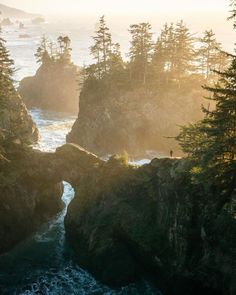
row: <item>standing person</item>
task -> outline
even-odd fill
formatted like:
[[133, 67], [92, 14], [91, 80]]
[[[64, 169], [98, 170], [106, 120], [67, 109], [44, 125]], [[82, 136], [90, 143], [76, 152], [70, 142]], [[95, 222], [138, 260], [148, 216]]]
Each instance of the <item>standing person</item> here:
[[170, 156], [172, 159], [173, 155], [173, 150], [170, 150]]

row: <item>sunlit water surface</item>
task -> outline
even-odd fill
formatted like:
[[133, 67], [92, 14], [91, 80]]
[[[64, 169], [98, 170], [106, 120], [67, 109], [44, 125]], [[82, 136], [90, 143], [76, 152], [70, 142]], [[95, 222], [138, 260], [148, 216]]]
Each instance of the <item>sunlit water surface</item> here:
[[[64, 218], [66, 213], [67, 207], [74, 195], [74, 191], [68, 183], [64, 183], [64, 187], [63, 202], [66, 204], [64, 210], [46, 224], [43, 225], [39, 231], [20, 244], [7, 254], [0, 256], [0, 294], [3, 295], [48, 295], [99, 294], [141, 294], [159, 294], [155, 287], [149, 281], [144, 279], [134, 284], [121, 288], [117, 290], [113, 290], [99, 283], [87, 272], [74, 263], [71, 258], [71, 251], [65, 240]], [[45, 151], [54, 151], [56, 147], [65, 143], [65, 136], [70, 129], [75, 119], [75, 117], [59, 113], [41, 111], [36, 109], [31, 111], [31, 115], [37, 124], [41, 134], [40, 143], [35, 147]]]

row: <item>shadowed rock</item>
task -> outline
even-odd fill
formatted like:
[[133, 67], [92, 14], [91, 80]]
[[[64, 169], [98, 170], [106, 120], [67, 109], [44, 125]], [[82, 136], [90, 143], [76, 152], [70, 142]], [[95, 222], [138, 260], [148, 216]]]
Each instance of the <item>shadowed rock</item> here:
[[28, 149], [21, 152], [20, 160], [14, 163], [15, 155], [19, 160], [19, 148], [11, 153], [7, 160], [1, 158], [0, 162], [6, 173], [5, 187], [0, 187], [1, 196], [0, 215], [0, 251], [6, 250], [23, 238], [60, 209], [60, 181], [65, 180], [72, 184], [75, 191], [75, 197], [69, 206], [65, 220], [66, 238], [74, 250], [75, 258], [81, 266], [85, 268], [101, 281], [112, 286], [120, 286], [133, 281], [145, 273], [151, 274], [158, 286], [167, 294], [234, 294], [236, 288], [234, 280], [236, 267], [235, 253], [236, 229], [236, 221], [233, 215], [235, 200], [235, 190], [233, 191], [232, 202], [215, 215], [213, 206], [202, 193], [200, 187], [191, 183], [191, 163], [184, 159], [154, 159], [150, 164], [139, 167], [129, 165], [125, 158], [114, 156], [107, 161], [103, 161], [95, 155], [74, 144], [67, 144], [58, 148], [55, 153], [45, 153]]

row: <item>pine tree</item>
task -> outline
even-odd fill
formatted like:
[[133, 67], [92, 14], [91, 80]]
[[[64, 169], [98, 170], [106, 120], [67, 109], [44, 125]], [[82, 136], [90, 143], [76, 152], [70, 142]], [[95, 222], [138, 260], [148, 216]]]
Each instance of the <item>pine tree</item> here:
[[130, 26], [130, 31], [132, 39], [131, 42], [131, 46], [129, 54], [130, 57], [131, 77], [136, 83], [141, 83], [146, 86], [148, 72], [148, 68], [151, 60], [153, 45], [151, 29], [151, 25], [148, 23], [141, 23], [139, 24], [135, 24]]
[[123, 60], [121, 54], [120, 48], [120, 44], [119, 43], [115, 43], [114, 45], [113, 43], [109, 56], [109, 74], [111, 81], [116, 83], [119, 84], [123, 83], [124, 82], [125, 74], [125, 69]]
[[210, 80], [210, 79], [214, 81], [215, 80], [217, 76], [214, 71], [223, 71], [226, 67], [228, 63], [228, 59], [226, 54], [222, 52], [221, 45], [217, 40], [216, 41], [215, 35], [212, 30], [209, 30], [204, 32], [204, 36], [198, 40], [201, 42], [201, 46], [197, 53], [198, 55], [199, 60], [200, 64], [200, 68], [203, 76], [205, 76], [206, 79]]
[[108, 73], [109, 65], [109, 57], [111, 50], [112, 43], [110, 31], [108, 27], [107, 28], [105, 18], [106, 17], [102, 16], [99, 21], [99, 27], [94, 36], [93, 39], [95, 43], [94, 44], [90, 49], [91, 53], [96, 61], [94, 68], [96, 76], [100, 79], [105, 75]]
[[67, 36], [59, 36], [57, 39], [57, 40], [59, 47], [59, 52], [57, 54], [57, 59], [61, 62], [67, 64], [69, 64], [71, 61], [71, 52], [72, 50], [70, 46], [71, 42], [70, 38]]
[[194, 67], [195, 53], [193, 43], [194, 39], [189, 30], [183, 22], [184, 21], [181, 21], [176, 24], [174, 35], [175, 52], [173, 65], [172, 74], [177, 81], [180, 82], [182, 78], [183, 78], [190, 73], [194, 71]]
[[236, 0], [231, 0], [231, 5], [232, 9], [231, 12], [231, 16], [227, 19], [232, 20], [234, 21], [234, 27], [236, 30]]
[[35, 55], [37, 63], [44, 64], [46, 64], [51, 60], [50, 55], [48, 50], [48, 46], [49, 42], [47, 38], [44, 35], [41, 39], [39, 47], [38, 47], [36, 52]]
[[6, 47], [5, 44], [6, 41], [2, 38], [0, 36], [0, 106], [0, 110], [5, 106], [6, 106], [9, 96], [10, 96], [15, 92], [14, 85], [13, 75], [14, 73], [14, 62], [10, 57], [9, 52]]
[[202, 108], [205, 114], [205, 118], [197, 124], [187, 127], [183, 127], [181, 133], [177, 138], [184, 151], [188, 153], [190, 157], [196, 161], [197, 165], [195, 169], [196, 175], [196, 179], [200, 182], [207, 178], [209, 182], [218, 190], [219, 199], [217, 203], [217, 207], [220, 208], [227, 202], [232, 195], [232, 193], [236, 186], [236, 56], [231, 56], [232, 60], [230, 67], [224, 72], [218, 72], [220, 78], [218, 83], [213, 87], [203, 87], [212, 94], [208, 99], [214, 102], [215, 106], [211, 111], [209, 108]]
[[174, 65], [175, 55], [175, 43], [174, 28], [173, 24], [168, 25], [166, 23], [161, 31], [160, 37], [158, 38], [154, 48], [154, 52], [152, 58], [152, 72], [153, 74], [152, 79], [158, 88], [162, 87], [166, 88], [169, 84], [170, 79], [172, 71]]
[[170, 83], [179, 85], [183, 77], [186, 81], [186, 77], [195, 71], [195, 60], [194, 39], [190, 33], [189, 29], [184, 25], [183, 21], [179, 21], [175, 26], [173, 23], [169, 25], [165, 24], [164, 28], [163, 28], [155, 46], [152, 61], [152, 67], [154, 72], [153, 77], [156, 77], [159, 82], [158, 84], [164, 86], [164, 88], [170, 86]]

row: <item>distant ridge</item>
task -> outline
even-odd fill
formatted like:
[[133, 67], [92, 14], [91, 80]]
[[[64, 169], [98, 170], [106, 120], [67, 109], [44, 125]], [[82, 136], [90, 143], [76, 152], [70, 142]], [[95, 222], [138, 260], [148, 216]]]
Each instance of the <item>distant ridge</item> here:
[[0, 3], [0, 17], [19, 18], [30, 18], [39, 16], [41, 15], [37, 14], [28, 13], [22, 10], [14, 8], [4, 5]]

